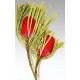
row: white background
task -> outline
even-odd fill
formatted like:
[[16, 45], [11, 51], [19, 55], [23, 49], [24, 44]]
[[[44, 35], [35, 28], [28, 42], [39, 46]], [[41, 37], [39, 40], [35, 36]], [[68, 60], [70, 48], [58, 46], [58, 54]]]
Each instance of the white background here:
[[[15, 27], [14, 29], [15, 23], [15, 2], [12, 0], [9, 0], [5, 1], [0, 1], [0, 80], [15, 80], [15, 53]], [[66, 72], [65, 76], [65, 80], [80, 80], [80, 45], [79, 47], [80, 43], [80, 28], [79, 30], [80, 24], [80, 12], [79, 7], [80, 9], [80, 4], [79, 0], [73, 0], [75, 1], [70, 0], [66, 0], [66, 25], [65, 29], [66, 33], [65, 37], [66, 35], [65, 43], [66, 48], [65, 53], [66, 53], [65, 60], [65, 71], [66, 69], [65, 74]]]

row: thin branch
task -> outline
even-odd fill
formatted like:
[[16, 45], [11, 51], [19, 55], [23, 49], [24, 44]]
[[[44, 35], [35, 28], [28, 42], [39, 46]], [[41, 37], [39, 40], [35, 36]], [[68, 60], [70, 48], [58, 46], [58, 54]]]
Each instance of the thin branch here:
[[29, 44], [27, 48], [26, 47], [28, 59], [29, 63], [29, 65], [34, 76], [35, 79], [35, 73], [33, 68], [32, 65], [30, 58], [29, 46]]
[[40, 60], [39, 58], [38, 60], [35, 67], [35, 80], [38, 80], [38, 68]]

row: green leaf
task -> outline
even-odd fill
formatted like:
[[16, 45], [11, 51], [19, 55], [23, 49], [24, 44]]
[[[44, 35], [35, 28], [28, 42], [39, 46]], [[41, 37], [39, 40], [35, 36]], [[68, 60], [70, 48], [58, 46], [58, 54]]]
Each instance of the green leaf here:
[[38, 55], [36, 54], [38, 54], [35, 48], [34, 47], [30, 47], [30, 51], [32, 52], [30, 52], [33, 57], [34, 57], [35, 61], [39, 60], [38, 59]]
[[58, 40], [57, 40], [54, 45], [52, 52], [50, 55], [51, 56], [55, 55], [54, 54], [58, 49], [63, 47], [64, 43], [65, 42], [58, 42]]

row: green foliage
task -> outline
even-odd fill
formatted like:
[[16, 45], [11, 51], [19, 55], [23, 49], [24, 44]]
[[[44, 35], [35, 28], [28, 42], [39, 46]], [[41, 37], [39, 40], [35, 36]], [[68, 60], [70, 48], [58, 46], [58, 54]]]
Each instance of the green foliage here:
[[[42, 2], [39, 7], [37, 4], [33, 3], [32, 4], [32, 5], [27, 4], [29, 3], [23, 4], [17, 4], [16, 9], [16, 33], [17, 37], [22, 45], [26, 48], [27, 43], [29, 46], [30, 46], [30, 50], [35, 59], [37, 60], [38, 56], [37, 50], [35, 49], [40, 48], [41, 48], [45, 45], [43, 44], [45, 40], [47, 35], [49, 34], [49, 35], [53, 36], [54, 32], [53, 32], [49, 30], [48, 31], [49, 24], [55, 20], [55, 14], [52, 14], [49, 18], [49, 20], [46, 16], [48, 15], [46, 15], [46, 11], [47, 11], [49, 7], [43, 8], [44, 2]], [[33, 33], [31, 37], [29, 37], [29, 41], [27, 42], [27, 39], [23, 38], [25, 37], [22, 37], [21, 33], [22, 21], [25, 16], [30, 16], [28, 17], [32, 16], [36, 21], [36, 22]], [[58, 42], [56, 39], [56, 41], [51, 54], [50, 56], [52, 56], [58, 49], [62, 47], [64, 43], [62, 42]], [[30, 24], [30, 30], [31, 28], [31, 22]]]
[[22, 28], [21, 23], [22, 21], [25, 16], [29, 14], [30, 10], [31, 10], [30, 5], [29, 6], [26, 2], [26, 4], [17, 4], [16, 9], [16, 33], [17, 37], [22, 45], [25, 47], [27, 42], [26, 39], [22, 37], [21, 32], [21, 26]]

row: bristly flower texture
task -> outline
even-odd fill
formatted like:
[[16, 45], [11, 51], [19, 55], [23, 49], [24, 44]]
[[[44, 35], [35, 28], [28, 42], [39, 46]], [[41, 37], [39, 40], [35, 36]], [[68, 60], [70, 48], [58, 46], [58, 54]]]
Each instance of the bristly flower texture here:
[[46, 10], [47, 11], [49, 7], [43, 8], [44, 2], [43, 2], [38, 6], [37, 4], [33, 3], [31, 4], [33, 5], [29, 5], [29, 3], [21, 4], [17, 4], [16, 11], [16, 33], [17, 37], [20, 42], [24, 47], [26, 49], [29, 62], [29, 65], [31, 69], [35, 80], [38, 80], [39, 69], [38, 69], [40, 65], [40, 63], [43, 59], [47, 59], [53, 56], [53, 55], [59, 48], [63, 47], [64, 42], [63, 44], [63, 42], [59, 42], [56, 38], [53, 37], [54, 33], [53, 31], [49, 30], [48, 31], [49, 24], [55, 20], [55, 14], [53, 14], [48, 18], [46, 14]]

